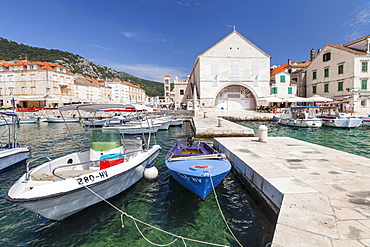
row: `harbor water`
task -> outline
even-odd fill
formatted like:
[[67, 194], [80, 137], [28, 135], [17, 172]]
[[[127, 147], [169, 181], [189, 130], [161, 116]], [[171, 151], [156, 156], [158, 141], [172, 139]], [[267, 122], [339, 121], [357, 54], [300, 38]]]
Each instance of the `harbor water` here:
[[[206, 242], [230, 246], [239, 246], [227, 229], [218, 208], [215, 196], [212, 191], [205, 201], [202, 201], [171, 178], [164, 162], [164, 157], [175, 141], [185, 141], [186, 137], [193, 134], [189, 122], [185, 122], [184, 127], [172, 127], [167, 131], [159, 131], [155, 136], [156, 142], [161, 145], [162, 149], [156, 163], [159, 173], [158, 178], [151, 181], [143, 179], [122, 193], [110, 199], [109, 202], [128, 214], [151, 225], [180, 236]], [[21, 165], [0, 174], [0, 188], [1, 192], [0, 203], [0, 246], [7, 246], [153, 246], [139, 232], [132, 219], [123, 216], [124, 228], [121, 222], [121, 213], [106, 203], [101, 202], [86, 209], [61, 221], [52, 221], [38, 216], [22, 207], [8, 203], [4, 197], [8, 189], [25, 171], [25, 166]], [[275, 223], [272, 218], [266, 216], [255, 202], [241, 182], [231, 172], [216, 189], [217, 197], [225, 217], [237, 239], [244, 246], [266, 246], [272, 239]], [[28, 144], [32, 149], [32, 157], [38, 157], [63, 151], [70, 152], [78, 149], [77, 143], [85, 148], [89, 147], [89, 136], [79, 124], [59, 124], [41, 123], [37, 125], [22, 125], [18, 127], [18, 139], [21, 144]], [[138, 226], [143, 235], [151, 241], [158, 244], [167, 244], [173, 241], [174, 237], [139, 223]], [[186, 246], [213, 246], [196, 242], [186, 241]], [[180, 238], [172, 246], [185, 246]], [[212, 143], [212, 139], [203, 139], [199, 140]], [[6, 127], [0, 127], [0, 132], [6, 131]], [[70, 138], [69, 131], [73, 134], [74, 140]]]
[[308, 142], [336, 149], [342, 151], [362, 156], [370, 159], [370, 127], [360, 126], [359, 128], [349, 129], [345, 129], [326, 127], [324, 126], [320, 128], [304, 128], [292, 127], [280, 125], [275, 122], [255, 122], [246, 121], [238, 123], [240, 124], [253, 129], [257, 136], [259, 125], [266, 125], [268, 129], [268, 136], [280, 136], [289, 137]]

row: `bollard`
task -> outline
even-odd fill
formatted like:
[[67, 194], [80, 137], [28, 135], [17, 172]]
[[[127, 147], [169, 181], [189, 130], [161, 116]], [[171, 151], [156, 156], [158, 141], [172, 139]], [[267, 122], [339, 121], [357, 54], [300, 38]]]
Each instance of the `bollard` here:
[[268, 129], [266, 125], [260, 125], [258, 129], [258, 138], [259, 142], [263, 142], [266, 143], [267, 141], [268, 133]]
[[207, 118], [207, 112], [204, 112], [204, 118]]
[[217, 127], [221, 127], [222, 126], [221, 121], [222, 123], [222, 119], [220, 118], [217, 119], [218, 123], [217, 121]]

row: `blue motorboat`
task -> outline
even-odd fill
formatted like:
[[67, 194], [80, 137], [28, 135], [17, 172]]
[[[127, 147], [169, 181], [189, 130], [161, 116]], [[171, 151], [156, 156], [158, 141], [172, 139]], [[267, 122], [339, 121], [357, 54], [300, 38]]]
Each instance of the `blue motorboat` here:
[[224, 154], [219, 152], [206, 143], [204, 142], [198, 142], [194, 143], [188, 140], [188, 142], [176, 142], [168, 153], [165, 160], [166, 165], [168, 168], [172, 177], [183, 186], [197, 195], [204, 201], [208, 195], [212, 190], [214, 188], [221, 183], [231, 169], [231, 165]]

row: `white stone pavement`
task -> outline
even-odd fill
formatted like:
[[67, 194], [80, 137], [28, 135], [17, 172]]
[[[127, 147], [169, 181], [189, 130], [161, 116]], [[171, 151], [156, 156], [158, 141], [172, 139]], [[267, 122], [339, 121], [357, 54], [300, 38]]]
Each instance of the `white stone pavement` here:
[[344, 247], [370, 246], [370, 159], [325, 147], [286, 137], [268, 137], [266, 143], [259, 142], [257, 137], [227, 137], [214, 139], [214, 146], [220, 151], [225, 153], [236, 168], [246, 177], [280, 210], [272, 243], [273, 247], [321, 246]]
[[231, 117], [235, 120], [252, 119], [250, 118], [257, 119], [255, 118], [269, 120], [275, 115], [271, 113], [264, 113], [253, 111], [210, 111], [208, 112], [197, 112], [193, 119], [193, 126], [195, 130], [196, 137], [209, 137], [242, 136], [254, 136], [257, 134], [251, 129], [236, 123], [224, 119], [221, 117]]

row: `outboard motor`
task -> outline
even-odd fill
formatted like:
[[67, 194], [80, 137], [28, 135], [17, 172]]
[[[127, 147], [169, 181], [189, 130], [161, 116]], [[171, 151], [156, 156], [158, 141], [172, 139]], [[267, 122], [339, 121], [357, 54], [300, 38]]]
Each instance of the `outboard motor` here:
[[187, 144], [188, 146], [192, 146], [194, 142], [194, 137], [189, 136], [187, 139]]

